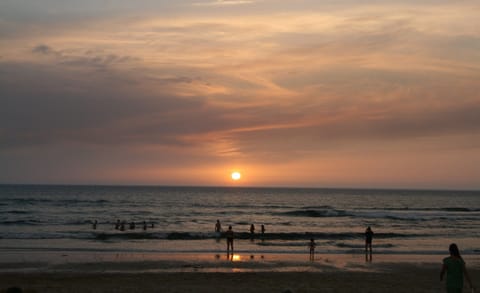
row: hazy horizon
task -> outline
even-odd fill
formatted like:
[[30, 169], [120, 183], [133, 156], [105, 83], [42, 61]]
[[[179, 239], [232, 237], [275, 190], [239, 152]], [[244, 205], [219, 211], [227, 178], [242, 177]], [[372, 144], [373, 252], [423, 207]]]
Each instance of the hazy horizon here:
[[[56, 0], [20, 1], [7, 0], [0, 3], [0, 182], [49, 184], [309, 187], [480, 190], [480, 12], [480, 2], [471, 0], [454, 2], [448, 1], [341, 1], [231, 0], [132, 1]], [[241, 179], [234, 182], [229, 175], [234, 171], [241, 172]]]
[[67, 183], [6, 183], [0, 182], [0, 186], [41, 186], [64, 187], [128, 187], [136, 188], [134, 187], [161, 188], [218, 188], [233, 189], [237, 188], [242, 189], [297, 189], [301, 190], [303, 189], [310, 190], [308, 189], [317, 190], [346, 190], [379, 191], [385, 190], [386, 191], [421, 191], [429, 192], [427, 191], [442, 192], [476, 192], [480, 191], [480, 189], [450, 189], [446, 188], [442, 189], [425, 187], [425, 188], [392, 187], [357, 187], [353, 186], [349, 187], [321, 186], [266, 186], [258, 185], [260, 186], [235, 185], [232, 184], [228, 185], [166, 185], [144, 184], [114, 184], [102, 183], [98, 184], [80, 183], [73, 184]]

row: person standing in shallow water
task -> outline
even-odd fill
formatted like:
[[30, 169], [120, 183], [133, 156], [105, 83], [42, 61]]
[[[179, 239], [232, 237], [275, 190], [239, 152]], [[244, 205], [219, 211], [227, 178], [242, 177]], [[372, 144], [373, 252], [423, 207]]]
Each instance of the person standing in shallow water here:
[[449, 247], [450, 256], [443, 259], [443, 264], [442, 269], [440, 275], [441, 282], [446, 272], [447, 275], [446, 282], [447, 293], [462, 293], [463, 287], [463, 283], [464, 277], [469, 284], [470, 288], [474, 289], [464, 261], [461, 256], [457, 244], [452, 243]]
[[316, 245], [314, 240], [312, 237], [310, 240], [309, 247], [310, 259], [312, 262], [315, 258], [314, 256], [315, 252], [315, 249]]
[[219, 220], [217, 218], [217, 221], [215, 225], [215, 232], [221, 232], [221, 224]]
[[370, 226], [368, 226], [365, 232], [365, 255], [366, 261], [372, 261], [372, 247], [373, 231], [372, 231]]
[[225, 234], [226, 234], [227, 244], [227, 256], [230, 252], [230, 248], [233, 255], [233, 247], [234, 233], [232, 229], [232, 228], [231, 224], [228, 229]]

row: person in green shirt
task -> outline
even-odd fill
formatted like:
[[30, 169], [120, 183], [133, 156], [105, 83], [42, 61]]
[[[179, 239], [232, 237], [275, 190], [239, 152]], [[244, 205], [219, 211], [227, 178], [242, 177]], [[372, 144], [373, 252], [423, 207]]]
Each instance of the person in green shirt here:
[[463, 287], [463, 280], [465, 276], [465, 278], [469, 284], [470, 288], [473, 288], [473, 286], [468, 273], [466, 267], [465, 263], [461, 256], [457, 244], [452, 243], [449, 248], [450, 256], [443, 259], [443, 264], [442, 269], [440, 275], [441, 282], [446, 272], [447, 274], [446, 283], [447, 293], [462, 293]]

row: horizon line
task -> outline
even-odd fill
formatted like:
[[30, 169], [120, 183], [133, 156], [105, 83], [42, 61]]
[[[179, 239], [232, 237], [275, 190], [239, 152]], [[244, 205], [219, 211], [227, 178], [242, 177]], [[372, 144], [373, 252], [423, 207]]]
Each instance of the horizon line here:
[[53, 186], [90, 187], [142, 187], [187, 188], [227, 188], [250, 189], [305, 189], [344, 190], [375, 190], [382, 191], [380, 190], [413, 191], [437, 191], [444, 192], [448, 191], [471, 192], [479, 192], [480, 189], [469, 189], [447, 188], [431, 188], [425, 187], [423, 188], [419, 187], [415, 188], [411, 187], [340, 187], [326, 186], [322, 187], [316, 186], [266, 186], [268, 185], [257, 186], [221, 185], [178, 185], [174, 184], [170, 185], [166, 184], [120, 184], [98, 183], [4, 183], [0, 182], [0, 186]]

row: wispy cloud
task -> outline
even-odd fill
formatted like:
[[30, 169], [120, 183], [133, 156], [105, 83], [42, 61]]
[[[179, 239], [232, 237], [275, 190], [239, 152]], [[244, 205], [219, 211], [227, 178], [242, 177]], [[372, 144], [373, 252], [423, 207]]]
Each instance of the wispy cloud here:
[[121, 64], [131, 62], [138, 61], [141, 59], [137, 57], [125, 56], [120, 56], [113, 53], [107, 54], [93, 50], [89, 50], [82, 52], [78, 52], [76, 53], [57, 50], [45, 44], [36, 45], [32, 50], [33, 53], [47, 57], [53, 57], [53, 62], [57, 62], [63, 64], [75, 66], [83, 66], [87, 67], [104, 68], [117, 64]]
[[254, 0], [215, 0], [217, 1], [205, 2], [198, 2], [194, 3], [194, 5], [199, 6], [224, 6], [229, 5], [227, 6], [234, 5], [238, 5], [251, 4], [255, 2]]

